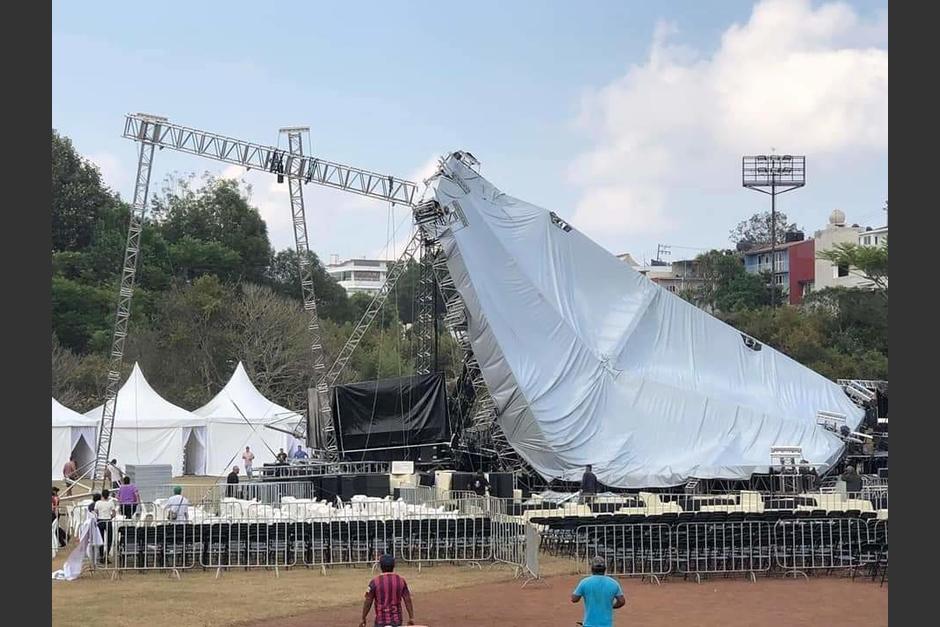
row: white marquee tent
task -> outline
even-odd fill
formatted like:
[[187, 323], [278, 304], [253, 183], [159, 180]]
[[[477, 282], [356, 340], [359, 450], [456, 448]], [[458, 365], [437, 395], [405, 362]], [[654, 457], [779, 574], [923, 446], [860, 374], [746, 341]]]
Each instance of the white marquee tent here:
[[206, 420], [208, 432], [208, 452], [207, 475], [225, 475], [233, 465], [242, 466], [241, 454], [246, 446], [250, 446], [255, 455], [254, 468], [260, 468], [263, 463], [272, 463], [279, 447], [290, 453], [298, 443], [291, 435], [268, 427], [272, 425], [280, 429], [291, 430], [302, 419], [301, 415], [277, 405], [263, 396], [252, 383], [243, 366], [240, 362], [228, 383], [208, 404], [192, 412]]
[[[124, 468], [127, 464], [139, 465], [172, 464], [174, 476], [182, 474], [205, 475], [207, 445], [206, 420], [163, 399], [146, 381], [139, 366], [135, 363], [132, 373], [118, 393], [111, 447], [111, 457], [117, 459], [119, 468]], [[103, 406], [99, 406], [84, 415], [100, 419]]]
[[546, 478], [579, 479], [586, 464], [592, 464], [601, 483], [618, 487], [678, 486], [690, 478], [743, 479], [768, 469], [772, 445], [802, 446], [804, 458], [816, 464], [832, 463], [844, 448], [840, 439], [816, 424], [817, 410], [844, 413], [849, 427], [856, 428], [864, 415], [837, 385], [768, 346], [751, 343], [741, 333], [653, 283], [550, 211], [502, 193], [455, 155], [443, 161], [444, 174], [433, 179], [424, 197], [436, 199], [451, 215], [440, 236], [448, 268], [467, 307], [470, 339], [484, 378], [499, 410], [499, 423], [513, 448]]
[[87, 417], [64, 406], [53, 398], [52, 403], [51, 427], [52, 437], [52, 480], [59, 480], [63, 478], [62, 469], [70, 456], [74, 455], [76, 463], [82, 473], [94, 462], [97, 443], [97, 431], [98, 419]]

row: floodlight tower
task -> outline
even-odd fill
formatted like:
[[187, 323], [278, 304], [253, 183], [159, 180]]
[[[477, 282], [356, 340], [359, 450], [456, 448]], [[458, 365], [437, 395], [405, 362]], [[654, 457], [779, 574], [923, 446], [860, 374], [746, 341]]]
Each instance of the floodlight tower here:
[[776, 195], [805, 186], [805, 156], [781, 155], [780, 154], [744, 156], [742, 162], [742, 186], [771, 196], [771, 306], [776, 307], [775, 289], [776, 285], [776, 217], [775, 201]]

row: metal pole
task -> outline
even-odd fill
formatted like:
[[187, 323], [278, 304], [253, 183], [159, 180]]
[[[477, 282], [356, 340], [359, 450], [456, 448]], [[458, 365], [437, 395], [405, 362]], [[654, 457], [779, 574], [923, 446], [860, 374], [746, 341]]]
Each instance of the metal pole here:
[[772, 202], [771, 219], [771, 287], [771, 306], [773, 309], [776, 305], [776, 242], [775, 197], [776, 193], [775, 188], [775, 174], [773, 162], [771, 160], [771, 198]]

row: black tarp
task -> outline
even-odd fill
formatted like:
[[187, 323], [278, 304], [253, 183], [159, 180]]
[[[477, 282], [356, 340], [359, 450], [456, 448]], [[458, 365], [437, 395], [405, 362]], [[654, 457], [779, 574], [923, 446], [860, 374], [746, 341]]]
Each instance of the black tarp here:
[[447, 411], [445, 380], [442, 372], [333, 386], [331, 398], [334, 426], [340, 452], [417, 446], [450, 441], [451, 433]]

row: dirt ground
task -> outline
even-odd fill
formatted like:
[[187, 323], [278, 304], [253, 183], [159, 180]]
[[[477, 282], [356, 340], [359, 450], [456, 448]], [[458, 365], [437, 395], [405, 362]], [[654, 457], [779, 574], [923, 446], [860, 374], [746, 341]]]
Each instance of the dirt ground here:
[[[803, 580], [760, 579], [756, 583], [729, 579], [699, 584], [681, 581], [669, 581], [659, 586], [634, 580], [621, 581], [628, 604], [615, 613], [615, 624], [651, 627], [753, 627], [757, 625], [773, 625], [781, 627], [880, 627], [888, 625], [888, 587], [867, 581], [828, 577]], [[583, 606], [570, 603], [570, 594], [579, 580], [579, 576], [558, 576], [546, 579], [543, 585], [530, 584], [522, 590], [519, 582], [490, 583], [424, 595], [414, 591], [416, 623], [431, 626], [491, 625], [501, 627], [574, 626], [583, 616]], [[361, 603], [326, 608], [289, 618], [246, 623], [244, 627], [355, 626], [360, 618]]]
[[[320, 571], [296, 568], [276, 576], [273, 571], [226, 571], [216, 580], [214, 571], [183, 571], [180, 581], [162, 573], [127, 573], [113, 582], [106, 572], [87, 573], [75, 582], [52, 581], [52, 617], [56, 626], [88, 625], [106, 613], [109, 625], [165, 625], [169, 616], [185, 617], [184, 623], [196, 626], [240, 625], [244, 627], [358, 626], [362, 595], [372, 574], [369, 568], [340, 568], [328, 570], [325, 577]], [[634, 580], [621, 580], [629, 604], [616, 614], [618, 623], [651, 627], [741, 627], [766, 624], [784, 627], [879, 627], [887, 625], [888, 587], [866, 580], [832, 576], [801, 580], [764, 578], [753, 584], [742, 579], [719, 579], [701, 584], [671, 578], [659, 586]], [[419, 624], [440, 627], [468, 625], [519, 626], [573, 626], [582, 616], [583, 607], [570, 604], [569, 596], [579, 579], [571, 562], [542, 555], [541, 566], [546, 579], [523, 587], [508, 567], [433, 566], [421, 569], [405, 565], [397, 570], [410, 582]], [[61, 566], [68, 549], [52, 560], [53, 570]]]

